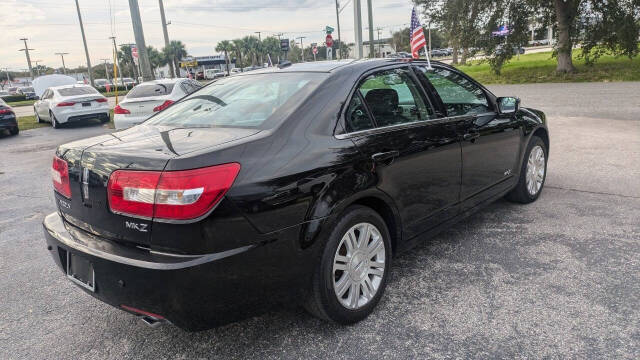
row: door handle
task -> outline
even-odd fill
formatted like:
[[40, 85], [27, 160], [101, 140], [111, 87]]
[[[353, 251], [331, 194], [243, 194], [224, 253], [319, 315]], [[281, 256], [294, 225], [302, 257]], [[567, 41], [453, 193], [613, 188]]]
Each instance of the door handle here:
[[382, 162], [390, 160], [393, 160], [394, 158], [399, 156], [399, 151], [395, 150], [393, 151], [384, 152], [373, 154], [371, 157], [374, 162]]
[[463, 136], [463, 140], [468, 141], [472, 141], [472, 142], [476, 139], [480, 137], [480, 133], [478, 132], [471, 132], [469, 133], [465, 133]]

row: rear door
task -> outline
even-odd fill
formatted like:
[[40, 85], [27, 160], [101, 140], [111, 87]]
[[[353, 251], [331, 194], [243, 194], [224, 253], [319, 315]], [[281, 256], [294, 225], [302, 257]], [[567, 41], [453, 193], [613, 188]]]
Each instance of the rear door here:
[[377, 187], [393, 198], [399, 210], [406, 238], [410, 238], [457, 214], [459, 197], [461, 166], [460, 145], [453, 125], [437, 115], [431, 103], [409, 67], [404, 66], [377, 71], [366, 75], [360, 82], [351, 99], [345, 115], [345, 134], [340, 136], [351, 137], [370, 164], [371, 170], [377, 175]]
[[464, 209], [471, 208], [488, 199], [512, 187], [519, 171], [517, 167], [522, 133], [521, 122], [517, 120], [515, 114], [506, 116], [496, 113], [493, 97], [481, 86], [466, 76], [452, 69], [436, 66], [431, 71], [422, 66], [418, 74], [428, 80], [435, 90], [444, 106], [449, 117], [461, 117], [465, 119], [458, 130], [462, 140], [462, 161], [463, 165], [461, 197], [464, 202]]

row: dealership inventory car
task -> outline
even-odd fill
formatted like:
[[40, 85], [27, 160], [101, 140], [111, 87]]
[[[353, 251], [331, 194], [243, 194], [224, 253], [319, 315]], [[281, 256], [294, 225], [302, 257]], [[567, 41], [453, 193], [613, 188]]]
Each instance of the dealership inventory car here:
[[33, 87], [21, 87], [17, 90], [17, 94], [22, 95], [24, 95], [26, 100], [30, 100], [37, 99], [37, 97], [36, 95]]
[[0, 131], [7, 130], [13, 135], [17, 135], [19, 133], [19, 129], [16, 116], [12, 108], [8, 105], [0, 97]]
[[354, 323], [368, 316], [384, 294], [394, 255], [502, 197], [525, 204], [537, 200], [544, 185], [550, 141], [543, 112], [522, 107], [516, 97], [497, 97], [460, 71], [439, 62], [407, 61], [400, 58], [283, 64], [279, 66], [223, 78], [186, 97], [140, 125], [124, 131], [60, 145], [51, 164], [57, 212], [47, 216], [43, 224], [48, 250], [65, 276], [94, 297], [152, 323], [167, 321], [189, 330], [204, 329], [256, 314], [279, 304], [301, 304], [318, 317], [342, 324]]
[[94, 82], [95, 87], [100, 90], [102, 91], [106, 91], [107, 87], [111, 88], [113, 85], [114, 84], [110, 81], [106, 79], [95, 79]]
[[216, 79], [219, 78], [226, 76], [226, 71], [218, 69], [206, 69], [204, 73], [205, 79], [210, 80]]
[[114, 125], [116, 129], [124, 129], [141, 123], [160, 111], [168, 107], [176, 101], [189, 94], [203, 87], [198, 81], [182, 78], [174, 79], [156, 80], [143, 83], [134, 87], [114, 109]]
[[99, 119], [103, 122], [108, 122], [110, 118], [109, 114], [110, 110], [107, 98], [102, 95], [95, 89], [88, 85], [81, 85], [75, 84], [48, 88], [34, 105], [34, 111], [37, 122], [49, 121], [55, 129], [62, 124], [87, 120], [92, 119]]

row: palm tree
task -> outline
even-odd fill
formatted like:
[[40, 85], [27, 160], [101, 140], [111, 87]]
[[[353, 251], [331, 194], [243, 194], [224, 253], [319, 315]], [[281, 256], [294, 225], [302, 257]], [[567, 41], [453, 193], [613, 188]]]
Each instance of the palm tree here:
[[272, 64], [277, 61], [281, 51], [280, 42], [277, 38], [273, 37], [266, 37], [262, 42], [262, 48], [265, 55], [268, 55], [271, 60]]
[[169, 43], [168, 47], [164, 47], [162, 51], [167, 62], [171, 60], [174, 64], [178, 77], [179, 75], [179, 61], [184, 57], [188, 56], [185, 46], [180, 40], [174, 40]]
[[158, 67], [163, 66], [167, 64], [169, 60], [162, 54], [156, 49], [152, 46], [147, 46], [147, 53], [151, 67], [153, 73], [155, 78], [155, 71]]
[[224, 52], [226, 66], [227, 74], [228, 75], [230, 74], [230, 70], [229, 68], [230, 64], [230, 60], [228, 54], [229, 52], [233, 51], [234, 47], [232, 43], [231, 42], [227, 40], [223, 40], [218, 43], [215, 49], [218, 52]]
[[118, 52], [118, 56], [121, 60], [121, 63], [124, 68], [128, 68], [128, 72], [129, 76], [133, 78], [137, 78], [137, 70], [132, 56], [131, 47], [128, 45], [122, 45]]
[[260, 41], [257, 37], [253, 36], [247, 36], [243, 38], [245, 52], [247, 55], [251, 54], [251, 65], [254, 66], [257, 60], [257, 57], [259, 53], [260, 47]]
[[232, 39], [233, 49], [234, 51], [238, 60], [237, 64], [239, 64], [241, 68], [242, 68], [244, 64], [243, 63], [242, 58], [243, 60], [244, 43], [242, 39], [234, 39], [233, 41]]

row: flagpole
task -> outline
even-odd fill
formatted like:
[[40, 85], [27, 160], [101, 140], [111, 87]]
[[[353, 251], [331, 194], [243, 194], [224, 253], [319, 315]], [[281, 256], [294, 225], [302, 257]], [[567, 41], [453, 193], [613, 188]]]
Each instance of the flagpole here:
[[427, 44], [424, 45], [425, 52], [427, 59], [427, 64], [428, 62], [427, 68], [428, 70], [432, 70], [433, 69], [431, 65], [430, 60], [429, 52], [427, 46]]

